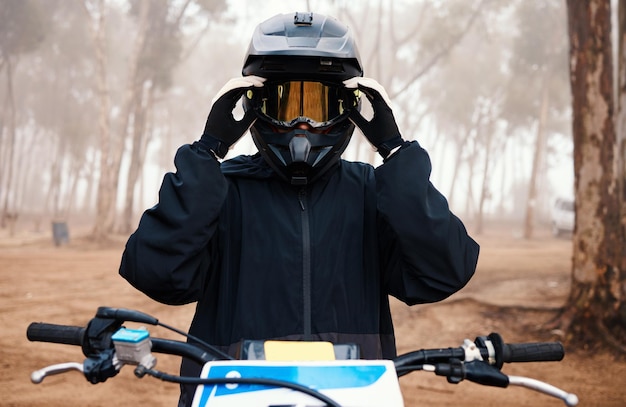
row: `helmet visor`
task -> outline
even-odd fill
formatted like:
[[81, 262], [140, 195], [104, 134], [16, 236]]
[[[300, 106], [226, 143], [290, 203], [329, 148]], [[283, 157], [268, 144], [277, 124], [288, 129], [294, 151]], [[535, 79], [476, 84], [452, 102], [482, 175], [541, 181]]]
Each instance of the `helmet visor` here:
[[313, 81], [286, 81], [265, 83], [263, 87], [254, 90], [255, 96], [249, 95], [249, 99], [253, 99], [257, 109], [261, 116], [279, 126], [291, 127], [298, 122], [307, 122], [313, 127], [325, 127], [345, 118], [350, 110], [358, 105], [358, 98], [354, 90], [336, 85]]

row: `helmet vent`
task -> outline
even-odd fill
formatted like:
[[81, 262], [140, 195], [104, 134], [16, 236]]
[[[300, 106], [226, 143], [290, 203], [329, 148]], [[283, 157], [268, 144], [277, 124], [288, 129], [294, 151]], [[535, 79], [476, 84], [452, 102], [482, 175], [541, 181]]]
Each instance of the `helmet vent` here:
[[311, 12], [307, 13], [303, 12], [296, 12], [294, 16], [294, 24], [297, 26], [311, 26], [313, 21], [313, 13]]
[[335, 61], [327, 59], [320, 59], [320, 63], [318, 69], [319, 72], [324, 72], [339, 73], [344, 72], [344, 68], [342, 63], [339, 61]]
[[286, 70], [285, 63], [284, 59], [270, 58], [263, 58], [261, 66], [261, 70], [265, 72], [283, 72]]

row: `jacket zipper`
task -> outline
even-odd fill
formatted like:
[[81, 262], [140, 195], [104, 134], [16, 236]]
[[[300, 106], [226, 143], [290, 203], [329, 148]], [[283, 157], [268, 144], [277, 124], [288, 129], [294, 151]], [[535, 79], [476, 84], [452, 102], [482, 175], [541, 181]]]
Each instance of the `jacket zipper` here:
[[312, 328], [311, 325], [312, 302], [311, 295], [311, 249], [309, 215], [308, 210], [306, 189], [302, 188], [299, 193], [298, 197], [301, 208], [302, 236], [303, 247], [302, 270], [303, 309], [303, 330], [304, 340], [310, 340]]

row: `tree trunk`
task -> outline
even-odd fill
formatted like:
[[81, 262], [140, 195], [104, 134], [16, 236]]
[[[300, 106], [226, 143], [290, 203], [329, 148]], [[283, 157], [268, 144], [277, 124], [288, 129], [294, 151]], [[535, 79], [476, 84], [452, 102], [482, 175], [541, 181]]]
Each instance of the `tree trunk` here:
[[21, 139], [22, 155], [21, 164], [19, 168], [19, 174], [16, 178], [19, 186], [19, 190], [17, 196], [16, 204], [28, 211], [33, 211], [33, 203], [39, 201], [41, 196], [33, 197], [32, 190], [33, 179], [37, 179], [42, 167], [42, 163], [50, 159], [41, 155], [37, 149], [32, 147], [37, 144], [38, 135], [36, 131], [29, 134], [25, 134]]
[[86, 161], [85, 170], [81, 176], [87, 181], [87, 186], [82, 199], [79, 203], [77, 209], [81, 215], [93, 215], [93, 209], [97, 206], [96, 202], [97, 194], [97, 163], [95, 160], [87, 158]]
[[[532, 239], [534, 232], [535, 214], [535, 210], [537, 203], [537, 189], [538, 179], [542, 165], [542, 158], [546, 143], [545, 127], [548, 111], [548, 91], [547, 86], [542, 86], [542, 96], [538, 121], [537, 126], [537, 133], [534, 152], [527, 200], [526, 203], [526, 212], [524, 224], [524, 239]], [[543, 81], [545, 84], [545, 76]]]
[[501, 157], [500, 161], [502, 164], [501, 175], [499, 187], [499, 194], [500, 198], [497, 209], [496, 214], [498, 218], [504, 218], [506, 213], [505, 204], [506, 206], [506, 197], [508, 197], [509, 193], [507, 190], [507, 186], [506, 179], [515, 179], [508, 174], [508, 167], [506, 163], [506, 160], [509, 155], [509, 139], [507, 136], [503, 141], [501, 149]]
[[150, 3], [146, 0], [140, 0], [140, 20], [129, 68], [129, 72], [121, 114], [121, 121], [118, 134], [112, 141], [111, 156], [109, 170], [111, 174], [111, 196], [112, 203], [109, 210], [105, 227], [107, 232], [112, 232], [115, 225], [116, 215], [116, 206], [118, 195], [118, 188], [121, 170], [121, 165], [125, 147], [125, 142], [128, 135], [128, 128], [135, 104], [141, 101], [141, 96], [143, 80], [139, 80], [140, 66], [140, 58], [144, 48], [148, 24], [148, 10]]
[[[5, 190], [3, 197], [2, 209], [0, 215], [0, 227], [3, 228], [7, 226], [9, 221], [13, 220], [17, 216], [13, 212], [15, 209], [12, 202], [14, 192], [12, 185], [14, 181], [13, 174], [15, 142], [16, 124], [16, 116], [15, 101], [13, 91], [13, 84], [12, 63], [10, 57], [7, 57], [6, 70], [7, 68], [7, 90], [8, 116], [8, 142], [6, 143], [7, 149], [7, 161], [4, 166], [5, 173], [4, 178], [5, 182], [3, 186]], [[13, 235], [13, 229], [11, 229], [11, 235]]]
[[584, 2], [577, 0], [567, 0], [570, 43], [570, 67], [573, 102], [573, 120], [576, 222], [573, 240], [573, 256], [572, 287], [561, 322], [568, 328], [567, 340], [592, 343], [604, 338], [613, 345], [626, 344], [626, 305], [624, 291], [626, 273], [619, 268], [624, 248], [624, 236], [620, 224], [620, 210], [617, 179], [616, 135], [614, 126], [613, 73], [611, 42], [611, 0], [592, 0]]
[[[486, 134], [483, 136], [486, 137], [485, 150], [485, 154], [483, 162], [482, 186], [480, 191], [478, 207], [476, 215], [475, 232], [478, 235], [482, 234], [484, 230], [484, 206], [486, 201], [490, 199], [491, 193], [489, 189], [489, 178], [491, 173], [489, 170], [489, 164], [491, 160], [491, 153], [494, 135], [494, 119], [490, 111], [486, 117], [487, 122], [486, 128]], [[479, 127], [482, 129], [483, 126]]]
[[468, 154], [467, 163], [469, 171], [467, 181], [467, 192], [465, 204], [465, 208], [464, 217], [473, 217], [474, 213], [475, 204], [474, 200], [473, 181], [474, 177], [477, 154], [477, 143], [476, 139], [477, 137], [475, 134], [474, 139], [471, 143], [468, 143]]
[[[64, 158], [60, 159], [57, 158], [50, 163], [49, 173], [50, 175], [50, 181], [47, 196], [46, 203], [48, 206], [48, 211], [52, 219], [58, 220], [60, 215], [61, 185], [63, 176], [61, 174]], [[64, 157], [63, 138], [54, 146], [54, 157]]]
[[[100, 100], [98, 125], [99, 131], [99, 144], [100, 148], [99, 171], [99, 178], [97, 190], [96, 207], [96, 215], [95, 224], [92, 233], [92, 238], [97, 241], [101, 241], [105, 239], [107, 235], [107, 221], [111, 208], [114, 204], [112, 200], [112, 178], [109, 169], [109, 158], [111, 138], [109, 118], [110, 106], [110, 97], [107, 83], [106, 56], [105, 16], [104, 3], [100, 0], [98, 9], [100, 13], [97, 21], [93, 22], [94, 27], [92, 32], [96, 57], [97, 75], [96, 75], [98, 94]], [[85, 9], [90, 16], [86, 5]]]
[[70, 168], [70, 172], [67, 176], [70, 180], [69, 187], [67, 193], [64, 198], [63, 205], [63, 210], [61, 214], [62, 219], [67, 220], [69, 219], [71, 214], [74, 212], [78, 183], [80, 176], [81, 168], [83, 164], [79, 162], [74, 162]]
[[[618, 142], [619, 160], [619, 169], [618, 181], [621, 188], [620, 192], [621, 212], [621, 220], [622, 236], [626, 238], [626, 0], [619, 0], [618, 5], [618, 50], [617, 59], [618, 72], [617, 74], [618, 82], [616, 126]], [[620, 270], [626, 270], [626, 244], [623, 244], [622, 249]], [[626, 292], [622, 294], [626, 298]]]
[[151, 110], [153, 102], [153, 96], [154, 88], [151, 87], [142, 93], [143, 97], [135, 102], [132, 144], [132, 148], [126, 185], [125, 206], [120, 232], [127, 235], [133, 228], [133, 212], [135, 201], [135, 193], [137, 184], [144, 162], [148, 139], [147, 126], [147, 115]]
[[451, 183], [447, 197], [450, 207], [453, 204], [455, 195], [456, 188], [456, 184], [459, 178], [460, 169], [463, 162], [463, 158], [468, 139], [470, 139], [472, 130], [470, 127], [464, 127], [466, 131], [465, 131], [464, 135], [460, 140], [456, 140], [456, 147], [455, 158], [452, 164], [453, 168], [453, 171]]
[[[11, 152], [11, 139], [6, 124], [8, 120], [7, 117], [9, 109], [9, 98], [5, 96], [0, 119], [0, 203], [5, 202], [5, 197], [8, 192], [8, 181], [7, 174], [9, 173], [8, 169], [10, 150]], [[0, 228], [5, 228], [3, 216], [4, 211], [0, 209]]]

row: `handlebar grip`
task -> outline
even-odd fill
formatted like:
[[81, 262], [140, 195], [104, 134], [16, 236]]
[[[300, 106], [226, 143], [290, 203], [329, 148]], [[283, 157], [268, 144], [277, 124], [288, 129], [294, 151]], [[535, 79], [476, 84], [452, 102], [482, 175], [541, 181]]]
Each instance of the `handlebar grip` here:
[[85, 332], [85, 328], [81, 327], [64, 325], [60, 325], [45, 323], [31, 323], [27, 329], [27, 337], [30, 341], [47, 342], [71, 345], [82, 346]]
[[559, 342], [541, 342], [537, 343], [504, 344], [502, 357], [504, 363], [519, 362], [530, 362], [553, 361], [560, 361], [563, 359], [565, 351], [563, 345]]

